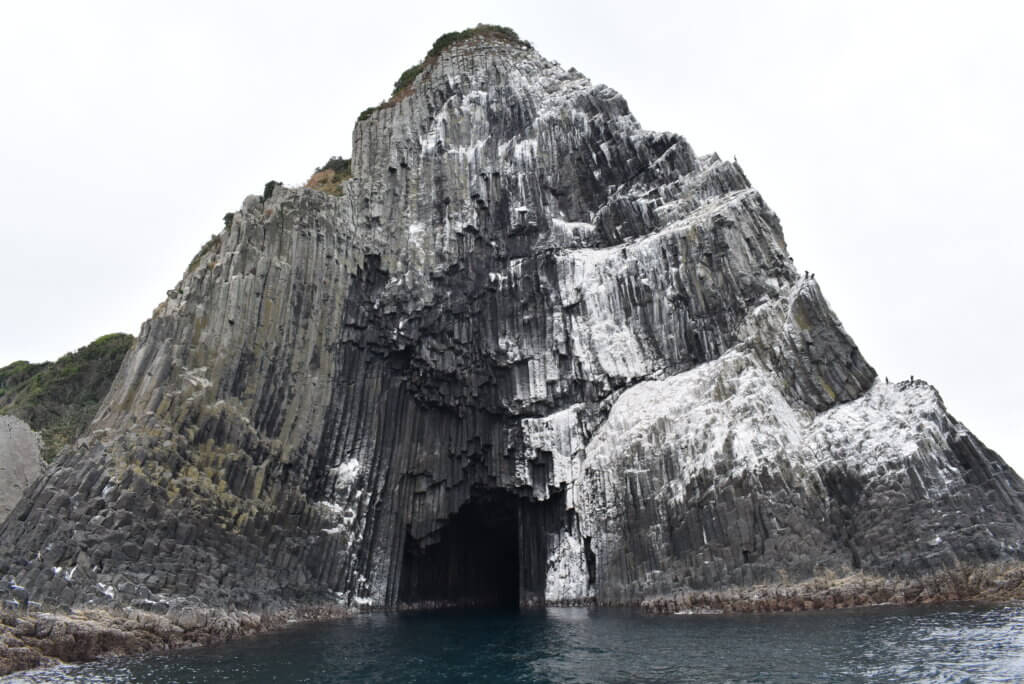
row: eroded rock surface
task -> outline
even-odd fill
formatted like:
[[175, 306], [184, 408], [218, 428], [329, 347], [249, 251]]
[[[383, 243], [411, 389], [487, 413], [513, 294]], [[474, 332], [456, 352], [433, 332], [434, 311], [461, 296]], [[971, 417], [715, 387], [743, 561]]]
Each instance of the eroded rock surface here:
[[824, 570], [910, 573], [1024, 555], [1024, 482], [947, 413], [936, 392], [924, 383], [881, 383], [834, 315], [818, 287], [791, 264], [778, 220], [735, 163], [695, 154], [682, 136], [642, 130], [619, 93], [545, 59], [519, 42], [474, 37], [447, 48], [418, 75], [409, 92], [355, 124], [351, 173], [334, 194], [269, 185], [265, 196], [249, 196], [143, 328], [86, 437], [32, 488], [0, 531], [0, 574], [55, 605], [118, 604], [160, 611], [176, 597], [191, 596], [208, 605], [262, 611], [308, 602], [433, 605], [464, 602], [633, 602], [674, 591], [806, 578]]
[[24, 422], [15, 416], [0, 416], [0, 522], [4, 519], [21, 497], [24, 491], [42, 473], [43, 463], [41, 456], [41, 437]]

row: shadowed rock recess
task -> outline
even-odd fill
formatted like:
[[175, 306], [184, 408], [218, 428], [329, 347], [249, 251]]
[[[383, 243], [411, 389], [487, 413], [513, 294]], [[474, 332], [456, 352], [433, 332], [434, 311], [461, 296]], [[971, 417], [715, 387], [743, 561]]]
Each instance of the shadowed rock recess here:
[[882, 383], [833, 314], [816, 283], [793, 268], [778, 220], [735, 163], [696, 154], [680, 135], [642, 130], [619, 93], [545, 59], [521, 41], [484, 32], [457, 41], [430, 58], [412, 83], [355, 124], [350, 175], [332, 193], [269, 184], [265, 196], [249, 196], [142, 329], [87, 435], [30, 489], [0, 530], [0, 573], [46, 606], [131, 606], [160, 611], [183, 596], [211, 606], [264, 612], [323, 601], [386, 607], [463, 604], [630, 603], [671, 591], [797, 580], [825, 573], [918, 574], [954, 565], [1024, 556], [1024, 482], [946, 411], [936, 391], [924, 382]]

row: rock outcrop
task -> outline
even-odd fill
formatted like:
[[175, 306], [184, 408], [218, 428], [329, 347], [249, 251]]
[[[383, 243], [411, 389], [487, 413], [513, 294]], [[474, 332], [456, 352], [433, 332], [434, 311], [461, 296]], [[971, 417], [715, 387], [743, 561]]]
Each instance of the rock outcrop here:
[[162, 614], [139, 610], [118, 610], [86, 609], [72, 614], [0, 612], [0, 677], [21, 670], [70, 662], [91, 661], [103, 656], [140, 654], [147, 652], [210, 645], [307, 621], [335, 619], [347, 616], [350, 612], [336, 605], [326, 606], [315, 612], [289, 611], [259, 615], [243, 612], [178, 605]]
[[471, 32], [432, 54], [411, 82], [355, 123], [350, 178], [332, 177], [332, 193], [269, 184], [263, 196], [249, 196], [145, 324], [84, 439], [34, 485], [0, 530], [0, 573], [53, 606], [114, 604], [160, 611], [181, 596], [212, 606], [258, 611], [329, 601], [375, 606], [565, 602], [633, 603], [678, 591], [804, 579], [826, 571], [897, 575], [1024, 556], [1024, 482], [947, 412], [935, 390], [923, 382], [882, 383], [834, 315], [816, 282], [792, 265], [778, 220], [735, 163], [696, 154], [682, 136], [642, 130], [619, 93], [545, 59], [509, 33]]
[[28, 425], [16, 417], [0, 415], [0, 522], [4, 519], [21, 497], [25, 489], [29, 487], [41, 473], [44, 464], [40, 454], [41, 439]]

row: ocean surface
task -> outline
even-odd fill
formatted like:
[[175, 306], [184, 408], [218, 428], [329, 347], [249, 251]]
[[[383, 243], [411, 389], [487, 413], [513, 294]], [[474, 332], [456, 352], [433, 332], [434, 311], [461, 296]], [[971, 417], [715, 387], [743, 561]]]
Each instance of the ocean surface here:
[[34, 671], [0, 678], [2, 682], [178, 683], [361, 682], [866, 682], [915, 681], [942, 682], [1024, 682], [1024, 604], [996, 606], [963, 606], [927, 609], [881, 608], [810, 614], [753, 616], [650, 616], [606, 609], [560, 608], [528, 613], [432, 613], [366, 616], [315, 625], [305, 625], [220, 646]]

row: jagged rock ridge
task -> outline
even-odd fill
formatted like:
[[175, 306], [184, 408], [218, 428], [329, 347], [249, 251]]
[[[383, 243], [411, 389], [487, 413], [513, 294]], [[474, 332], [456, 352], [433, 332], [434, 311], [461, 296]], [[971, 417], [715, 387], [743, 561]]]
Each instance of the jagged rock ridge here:
[[54, 604], [113, 603], [158, 608], [183, 595], [211, 605], [257, 609], [328, 600], [374, 605], [570, 601], [630, 602], [663, 591], [805, 577], [826, 569], [902, 573], [1024, 555], [1024, 482], [946, 412], [936, 392], [924, 383], [881, 383], [829, 308], [814, 280], [801, 277], [789, 259], [779, 222], [735, 163], [696, 155], [681, 136], [642, 130], [619, 93], [551, 62], [520, 42], [473, 35], [441, 51], [405, 91], [355, 124], [350, 173], [333, 194], [270, 185], [265, 197], [250, 196], [144, 326], [86, 438], [34, 486], [0, 530], [0, 572]]

